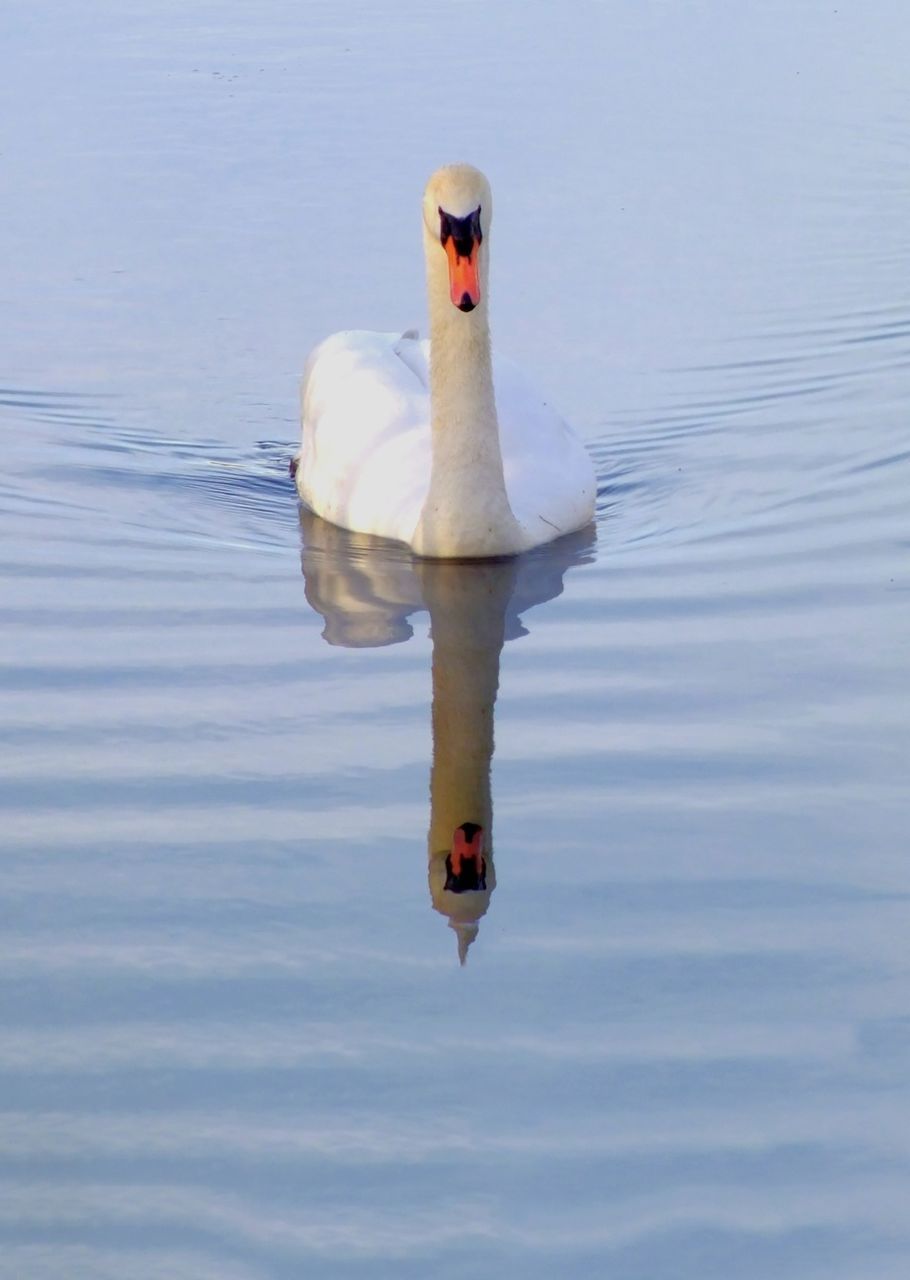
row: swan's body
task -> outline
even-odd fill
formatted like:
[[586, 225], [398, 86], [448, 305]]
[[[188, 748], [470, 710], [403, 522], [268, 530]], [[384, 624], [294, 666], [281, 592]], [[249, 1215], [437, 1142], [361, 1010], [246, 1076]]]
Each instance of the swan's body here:
[[440, 557], [512, 555], [584, 526], [594, 514], [595, 480], [591, 458], [572, 431], [527, 384], [513, 365], [491, 357], [487, 311], [487, 247], [491, 202], [487, 180], [470, 166], [451, 166], [432, 176], [424, 198], [424, 233], [432, 338], [358, 331], [337, 333], [320, 344], [309, 357], [304, 380], [302, 449], [295, 476], [301, 498], [315, 513], [343, 527], [408, 543], [419, 555]]
[[[356, 331], [336, 334], [324, 341], [311, 355], [305, 383], [302, 461], [297, 473], [300, 496], [317, 514], [343, 527], [413, 544], [429, 491], [433, 457], [429, 399], [430, 342], [391, 334]], [[511, 510], [524, 537], [491, 555], [521, 551], [583, 526], [591, 518], [594, 481], [589, 457], [580, 442], [558, 416], [536, 396], [513, 364], [497, 359], [494, 377], [499, 436], [505, 485]]]

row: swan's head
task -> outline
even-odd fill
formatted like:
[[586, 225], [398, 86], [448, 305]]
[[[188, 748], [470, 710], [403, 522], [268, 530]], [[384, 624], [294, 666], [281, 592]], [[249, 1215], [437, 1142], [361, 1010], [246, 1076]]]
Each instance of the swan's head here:
[[479, 922], [487, 911], [496, 881], [491, 849], [487, 857], [484, 829], [478, 823], [466, 822], [455, 829], [448, 851], [431, 852], [428, 867], [430, 892], [434, 908], [447, 918], [458, 939], [458, 952], [460, 963], [465, 964], [468, 949], [478, 932]]
[[428, 245], [438, 245], [438, 252], [448, 260], [449, 295], [454, 306], [465, 313], [473, 310], [480, 303], [482, 288], [482, 247], [489, 230], [492, 213], [492, 201], [489, 183], [480, 171], [466, 163], [443, 167], [435, 172], [428, 181], [423, 198], [423, 219]]

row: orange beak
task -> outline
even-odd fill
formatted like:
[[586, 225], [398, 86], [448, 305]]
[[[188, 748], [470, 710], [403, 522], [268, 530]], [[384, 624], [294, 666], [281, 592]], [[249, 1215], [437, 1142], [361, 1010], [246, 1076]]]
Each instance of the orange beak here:
[[453, 869], [457, 875], [460, 871], [463, 860], [478, 863], [484, 851], [483, 829], [475, 825], [471, 838], [467, 838], [462, 826], [454, 831], [451, 852], [451, 860]]
[[482, 828], [473, 823], [464, 824], [455, 831], [450, 852], [446, 859], [446, 868], [447, 872], [445, 888], [460, 894], [466, 890], [486, 890], [486, 861], [484, 857], [484, 836]]
[[476, 241], [472, 244], [470, 255], [466, 257], [457, 254], [454, 237], [450, 237], [446, 240], [445, 247], [449, 265], [450, 293], [452, 303], [462, 311], [471, 311], [479, 303], [481, 295], [478, 265], [478, 245]]

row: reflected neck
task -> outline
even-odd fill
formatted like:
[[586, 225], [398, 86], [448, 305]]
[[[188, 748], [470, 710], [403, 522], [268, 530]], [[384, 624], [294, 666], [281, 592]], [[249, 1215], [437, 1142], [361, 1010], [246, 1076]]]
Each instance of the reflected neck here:
[[504, 641], [506, 612], [514, 586], [514, 561], [487, 565], [425, 565], [421, 574], [423, 591], [430, 613], [433, 644], [432, 679], [433, 760], [430, 785], [431, 813], [428, 844], [431, 858], [449, 852], [455, 828], [468, 821], [484, 828], [487, 857], [492, 858], [492, 810], [490, 772], [494, 746], [494, 709], [498, 688], [501, 649]]

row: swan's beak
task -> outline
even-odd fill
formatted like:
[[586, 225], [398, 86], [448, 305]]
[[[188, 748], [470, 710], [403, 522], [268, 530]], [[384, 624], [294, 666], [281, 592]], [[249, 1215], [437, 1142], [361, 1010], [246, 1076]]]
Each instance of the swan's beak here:
[[479, 243], [472, 239], [469, 255], [464, 256], [458, 252], [454, 237], [450, 237], [444, 242], [449, 266], [450, 294], [453, 304], [461, 310], [467, 312], [473, 310], [479, 302], [481, 297], [478, 263]]
[[445, 889], [458, 893], [486, 889], [486, 862], [483, 856], [483, 829], [475, 823], [467, 822], [455, 830], [450, 853], [446, 858], [446, 876]]

